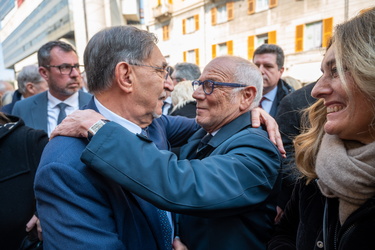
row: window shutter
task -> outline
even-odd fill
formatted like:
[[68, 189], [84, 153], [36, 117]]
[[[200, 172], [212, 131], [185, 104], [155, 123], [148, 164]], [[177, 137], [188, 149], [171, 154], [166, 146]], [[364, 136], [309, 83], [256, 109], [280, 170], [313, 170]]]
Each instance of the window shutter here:
[[216, 18], [217, 10], [216, 8], [212, 8], [211, 11], [211, 22], [212, 26], [216, 25]]
[[322, 43], [322, 47], [327, 47], [330, 39], [332, 35], [333, 25], [333, 19], [332, 17], [323, 20], [323, 26]]
[[228, 41], [226, 45], [227, 45], [227, 51], [228, 55], [233, 55], [233, 40], [229, 41]]
[[251, 14], [255, 13], [255, 0], [248, 0], [248, 12], [246, 13]]
[[268, 44], [277, 44], [276, 35], [276, 31], [272, 31], [268, 32]]
[[300, 25], [298, 25], [296, 26], [296, 30], [295, 47], [295, 52], [299, 52], [303, 51], [303, 44], [304, 28], [304, 24]]
[[195, 60], [197, 65], [199, 66], [199, 49], [195, 49]]
[[187, 53], [185, 50], [183, 53], [183, 62], [186, 62], [187, 60]]
[[163, 26], [163, 40], [166, 41], [164, 40], [169, 40], [169, 27], [170, 26], [167, 25]]
[[182, 33], [185, 34], [186, 34], [186, 19], [182, 19]]
[[212, 46], [212, 59], [216, 58], [216, 44], [215, 44], [213, 45]]
[[161, 6], [162, 4], [161, 5], [161, 0], [157, 0], [158, 5], [156, 6]]
[[278, 0], [270, 0], [269, 3], [269, 8], [272, 8], [277, 7], [278, 3]]
[[227, 12], [227, 17], [228, 21], [233, 20], [234, 18], [234, 2], [229, 2], [226, 4]]
[[195, 15], [194, 14], [195, 26], [195, 30], [199, 30], [199, 14]]
[[248, 60], [252, 60], [253, 59], [253, 55], [255, 50], [255, 36], [249, 36], [248, 39]]
[[168, 0], [169, 5], [170, 4], [173, 4], [173, 0]]

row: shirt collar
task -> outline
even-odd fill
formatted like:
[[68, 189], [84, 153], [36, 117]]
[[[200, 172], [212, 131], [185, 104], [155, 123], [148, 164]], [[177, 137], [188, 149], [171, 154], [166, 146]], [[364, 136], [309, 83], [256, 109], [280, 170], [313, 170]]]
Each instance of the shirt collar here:
[[264, 96], [266, 99], [272, 102], [273, 102], [276, 96], [278, 87], [277, 85], [276, 87], [266, 94]]
[[80, 106], [78, 104], [79, 100], [78, 95], [79, 95], [78, 91], [65, 100], [63, 101], [60, 100], [55, 97], [48, 91], [47, 93], [48, 97], [48, 100], [51, 105], [51, 107], [57, 107], [55, 106], [62, 102], [63, 102], [67, 104], [71, 107], [76, 107]]
[[141, 133], [141, 127], [140, 127], [134, 123], [116, 114], [104, 106], [94, 97], [94, 101], [96, 106], [101, 114], [108, 119], [115, 122], [119, 124], [130, 131], [130, 132], [135, 133], [133, 134]]

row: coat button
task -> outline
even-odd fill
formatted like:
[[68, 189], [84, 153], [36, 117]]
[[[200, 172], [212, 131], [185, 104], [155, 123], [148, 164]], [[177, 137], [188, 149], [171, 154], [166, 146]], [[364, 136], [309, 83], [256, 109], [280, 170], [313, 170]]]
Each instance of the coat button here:
[[324, 245], [322, 241], [317, 241], [317, 247], [323, 249], [324, 247]]

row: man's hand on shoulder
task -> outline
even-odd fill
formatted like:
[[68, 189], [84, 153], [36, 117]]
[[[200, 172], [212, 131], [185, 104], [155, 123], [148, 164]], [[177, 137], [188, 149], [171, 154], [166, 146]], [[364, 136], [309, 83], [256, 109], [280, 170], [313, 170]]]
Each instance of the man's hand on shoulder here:
[[88, 131], [90, 127], [100, 120], [104, 119], [106, 118], [96, 111], [89, 109], [84, 110], [77, 110], [72, 113], [65, 118], [54, 130], [51, 134], [50, 139], [60, 135], [62, 136], [77, 137], [88, 137]]
[[261, 126], [259, 125], [264, 124], [266, 128], [269, 136], [269, 138], [278, 148], [281, 154], [285, 159], [286, 157], [286, 152], [283, 146], [282, 140], [278, 125], [275, 119], [265, 111], [263, 109], [259, 108], [255, 108], [251, 110], [251, 112], [252, 126], [256, 128]]

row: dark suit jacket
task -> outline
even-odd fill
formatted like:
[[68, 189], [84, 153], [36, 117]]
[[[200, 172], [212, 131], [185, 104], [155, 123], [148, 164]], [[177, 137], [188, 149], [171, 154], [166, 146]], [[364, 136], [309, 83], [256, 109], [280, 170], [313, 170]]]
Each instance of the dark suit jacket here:
[[31, 219], [35, 211], [35, 203], [33, 186], [35, 173], [43, 150], [48, 141], [48, 135], [43, 131], [26, 127], [23, 121], [16, 117], [8, 116], [13, 124], [5, 126], [0, 126], [0, 198], [1, 202], [0, 209], [0, 249], [18, 249], [22, 240], [26, 235], [25, 227], [27, 222]]
[[[165, 249], [163, 236], [157, 212], [154, 206], [125, 190], [119, 185], [108, 179], [104, 178], [80, 161], [81, 154], [88, 142], [86, 138], [82, 139], [66, 137], [56, 137], [48, 143], [43, 154], [35, 179], [35, 189], [38, 212], [43, 230], [44, 248], [47, 249]], [[96, 110], [95, 104], [91, 102], [87, 107]]]
[[[278, 181], [278, 175], [281, 162], [281, 158], [277, 149], [269, 140], [266, 132], [261, 129], [251, 128], [250, 115], [246, 113], [225, 126], [217, 133], [209, 143], [210, 151], [210, 157], [200, 160], [178, 160], [174, 154], [166, 150], [158, 151], [152, 142], [142, 137], [133, 135], [115, 123], [107, 123], [93, 138], [82, 154], [81, 160], [105, 176], [118, 182], [127, 189], [163, 209], [186, 214], [180, 220], [180, 235], [183, 242], [191, 249], [265, 249], [265, 244], [270, 238], [275, 215], [276, 195], [279, 188]], [[206, 132], [200, 129], [191, 138], [186, 146], [182, 148], [183, 157], [194, 154], [197, 145]], [[126, 136], [127, 140], [121, 140]]]
[[17, 90], [16, 90], [13, 95], [12, 100], [12, 102], [6, 105], [5, 105], [1, 108], [1, 112], [3, 112], [7, 114], [11, 114], [14, 106], [17, 101], [21, 100], [22, 94]]
[[[35, 95], [27, 98], [23, 100], [16, 103], [11, 114], [22, 118], [27, 126], [37, 129], [41, 129], [48, 133], [48, 112], [47, 108], [48, 104], [48, 100], [47, 91]], [[91, 94], [85, 93], [83, 91], [79, 91], [79, 108], [82, 109], [84, 105], [86, 105], [90, 100], [92, 96]]]
[[283, 143], [286, 151], [287, 158], [283, 160], [283, 169], [282, 192], [280, 193], [278, 205], [279, 207], [284, 208], [290, 197], [297, 177], [296, 174], [296, 170], [294, 160], [294, 148], [293, 141], [295, 137], [301, 133], [301, 123], [302, 111], [314, 103], [317, 100], [311, 96], [311, 92], [316, 83], [311, 83], [286, 96], [280, 103], [276, 118], [282, 138]]
[[273, 117], [275, 117], [277, 113], [278, 107], [282, 99], [289, 94], [295, 91], [294, 88], [281, 79], [280, 79], [278, 83], [278, 87], [276, 96], [272, 104], [271, 110], [270, 110], [269, 114]]

